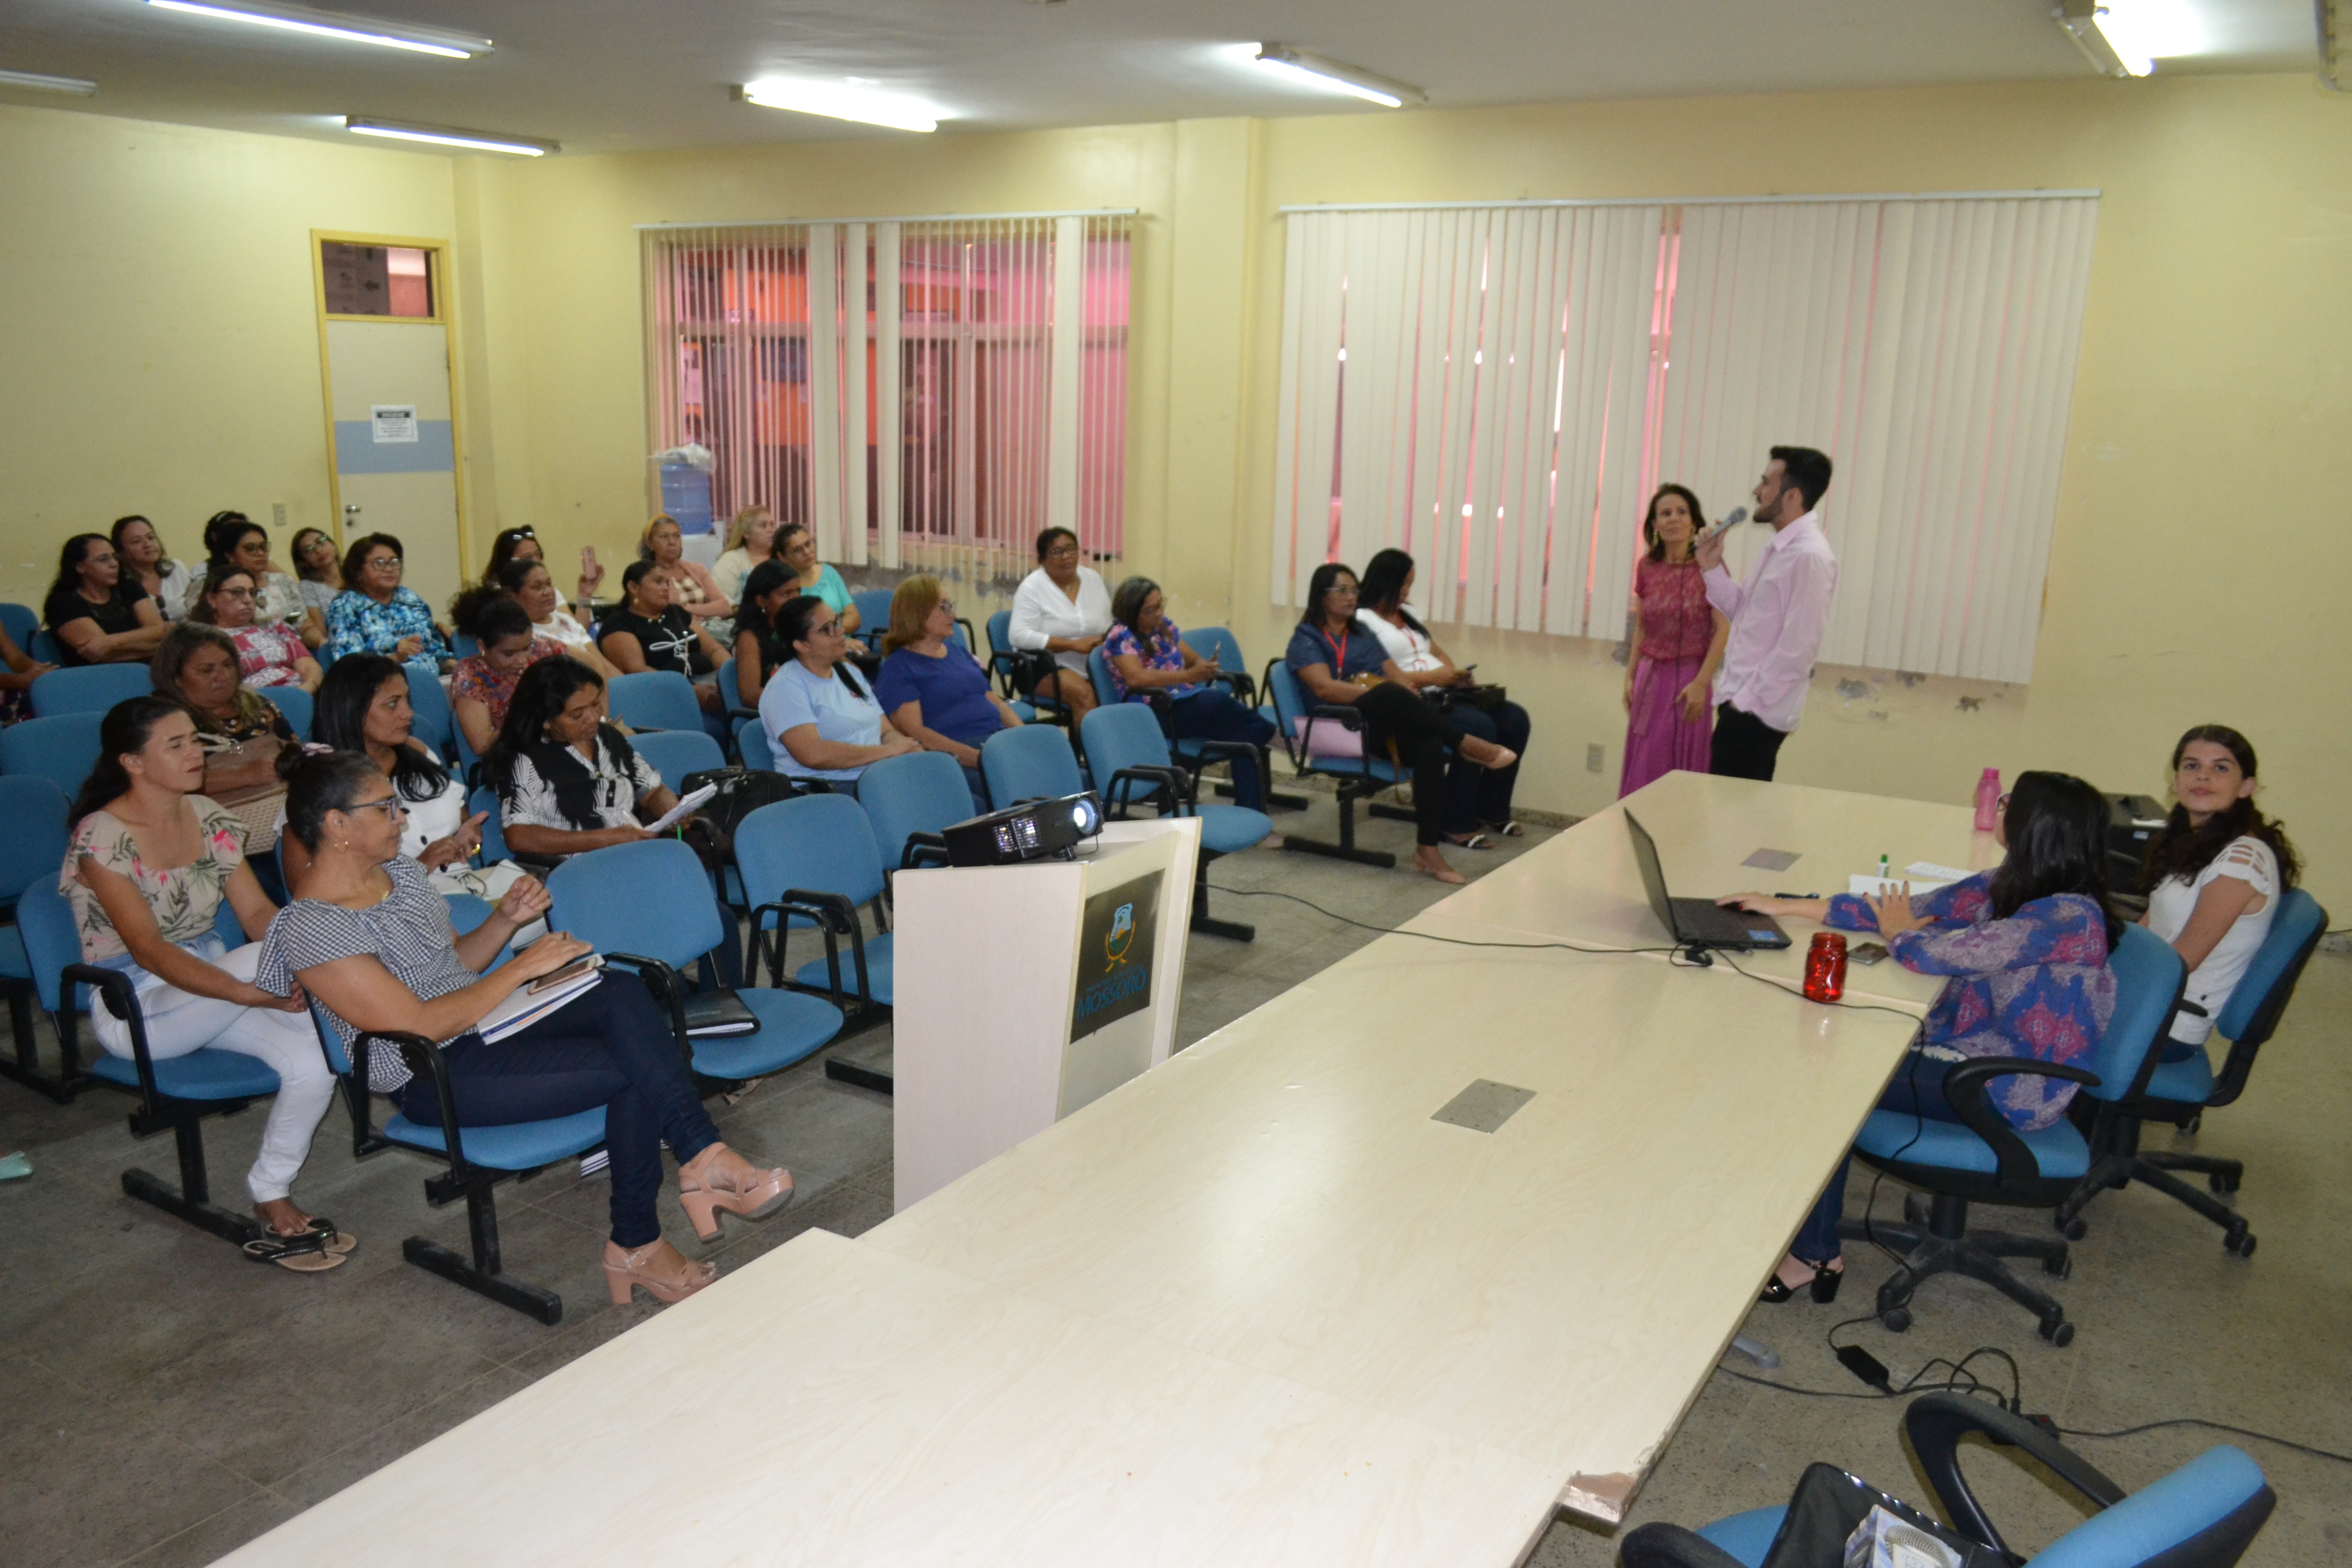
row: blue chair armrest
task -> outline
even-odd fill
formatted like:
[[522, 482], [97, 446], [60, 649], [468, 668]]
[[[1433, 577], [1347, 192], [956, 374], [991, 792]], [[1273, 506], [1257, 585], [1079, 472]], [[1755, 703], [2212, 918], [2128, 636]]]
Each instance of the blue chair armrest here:
[[2097, 1076], [2081, 1068], [2030, 1058], [1972, 1058], [1949, 1070], [1944, 1080], [1944, 1094], [1957, 1119], [1993, 1149], [1997, 1164], [1996, 1183], [2004, 1189], [2022, 1191], [2042, 1178], [2039, 1165], [2029, 1149], [1991, 1101], [1989, 1085], [1991, 1079], [2019, 1074], [2050, 1077], [2094, 1087], [2101, 1082]]
[[2113, 1506], [2126, 1497], [2125, 1489], [2061, 1443], [2053, 1431], [1983, 1399], [1940, 1392], [1919, 1396], [1905, 1410], [1905, 1428], [1929, 1487], [1944, 1515], [1958, 1530], [1996, 1552], [2008, 1553], [2008, 1547], [1972, 1493], [1960, 1468], [1958, 1454], [1962, 1438], [1979, 1433], [1999, 1446], [2021, 1449], [2102, 1510]]

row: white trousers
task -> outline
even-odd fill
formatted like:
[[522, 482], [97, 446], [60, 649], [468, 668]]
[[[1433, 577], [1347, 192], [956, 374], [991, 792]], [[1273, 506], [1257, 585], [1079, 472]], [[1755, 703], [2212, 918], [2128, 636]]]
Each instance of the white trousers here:
[[[334, 1079], [308, 1012], [288, 1012], [254, 1007], [188, 993], [133, 966], [126, 971], [137, 985], [150, 1055], [157, 1060], [183, 1056], [207, 1047], [246, 1054], [265, 1063], [279, 1075], [280, 1088], [269, 1108], [257, 1156], [247, 1177], [249, 1194], [256, 1204], [287, 1198], [332, 1096]], [[247, 984], [254, 981], [261, 944], [252, 942], [221, 956], [217, 941], [190, 945], [192, 952]], [[115, 1018], [103, 1002], [92, 996], [90, 1015], [97, 1040], [111, 1056], [132, 1058], [128, 1022]]]

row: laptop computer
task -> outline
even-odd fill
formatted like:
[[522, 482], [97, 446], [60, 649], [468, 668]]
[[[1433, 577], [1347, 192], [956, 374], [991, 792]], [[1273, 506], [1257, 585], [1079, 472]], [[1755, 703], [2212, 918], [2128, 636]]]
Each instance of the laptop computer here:
[[1654, 841], [1631, 812], [1625, 814], [1633, 852], [1655, 915], [1678, 944], [1734, 951], [1787, 948], [1792, 941], [1770, 916], [1724, 907], [1706, 899], [1672, 897], [1667, 889]]

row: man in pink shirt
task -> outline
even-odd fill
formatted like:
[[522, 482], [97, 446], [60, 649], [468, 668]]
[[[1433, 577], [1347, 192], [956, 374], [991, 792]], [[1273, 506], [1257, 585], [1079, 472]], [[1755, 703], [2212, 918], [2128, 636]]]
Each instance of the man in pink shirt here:
[[1838, 565], [1814, 513], [1832, 478], [1829, 457], [1807, 447], [1773, 447], [1767, 468], [1754, 492], [1754, 520], [1772, 526], [1775, 535], [1757, 558], [1743, 586], [1723, 569], [1723, 537], [1717, 533], [1696, 547], [1709, 603], [1731, 622], [1727, 642], [1713, 690], [1717, 708], [1709, 769], [1715, 774], [1769, 781], [1774, 773], [1778, 750], [1801, 719], [1810, 677], [1827, 624]]

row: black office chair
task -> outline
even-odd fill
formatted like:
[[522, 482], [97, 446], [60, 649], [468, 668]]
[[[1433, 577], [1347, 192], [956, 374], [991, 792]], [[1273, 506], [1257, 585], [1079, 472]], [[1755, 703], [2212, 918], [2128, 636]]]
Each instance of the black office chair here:
[[[1936, 1500], [1954, 1531], [2011, 1562], [2064, 1563], [2066, 1568], [2230, 1568], [2238, 1562], [2275, 1508], [2276, 1497], [2251, 1457], [2229, 1444], [2218, 1446], [2137, 1492], [2127, 1493], [2045, 1429], [1986, 1400], [1938, 1393], [1916, 1398], [1905, 1412], [1905, 1430]], [[1959, 1466], [1962, 1439], [1979, 1434], [1997, 1449], [2014, 1449], [2070, 1487], [2096, 1510], [2032, 1559], [2013, 1554], [1970, 1489]], [[1664, 1523], [1645, 1524], [1628, 1533], [1621, 1550], [1624, 1568], [1760, 1568], [1789, 1510], [1777, 1506], [1730, 1516], [1696, 1531]]]
[[2054, 1213], [2055, 1224], [2072, 1240], [2087, 1231], [2081, 1212], [2100, 1193], [2137, 1180], [2179, 1201], [2222, 1228], [2225, 1249], [2250, 1258], [2257, 1243], [2244, 1217], [2233, 1208], [2170, 1174], [2181, 1170], [2206, 1174], [2212, 1195], [2235, 1193], [2243, 1176], [2239, 1161], [2189, 1153], [2140, 1152], [2137, 1142], [2143, 1122], [2166, 1121], [2193, 1131], [2200, 1123], [2203, 1110], [2231, 1104], [2242, 1094], [2259, 1050], [2273, 1033], [2327, 925], [2327, 913], [2306, 891], [2297, 888], [2283, 895], [2270, 931], [2215, 1023], [2215, 1032], [2230, 1041], [2230, 1050], [2218, 1079], [2202, 1047], [2153, 1062], [2138, 1091], [2117, 1103], [2097, 1105], [2089, 1135], [2095, 1163]]

